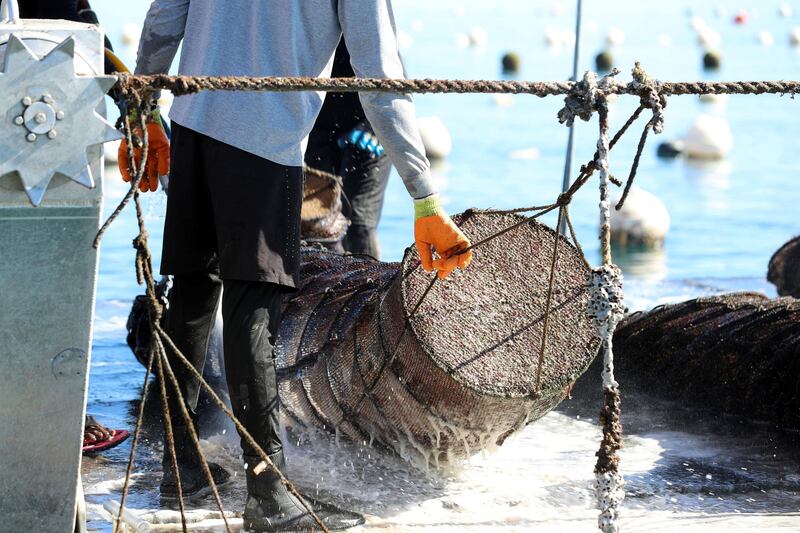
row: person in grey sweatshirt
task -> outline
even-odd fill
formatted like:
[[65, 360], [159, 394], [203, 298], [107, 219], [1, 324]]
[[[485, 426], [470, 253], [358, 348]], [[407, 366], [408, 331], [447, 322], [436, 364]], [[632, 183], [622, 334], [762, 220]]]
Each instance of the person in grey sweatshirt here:
[[[278, 398], [273, 351], [280, 319], [282, 294], [294, 289], [299, 256], [303, 156], [309, 134], [322, 105], [324, 94], [310, 91], [288, 93], [212, 91], [175, 98], [170, 115], [172, 125], [169, 191], [163, 243], [161, 273], [175, 275], [166, 328], [178, 346], [201, 373], [215, 311], [222, 293], [223, 337], [227, 381], [234, 414], [280, 469], [284, 464], [278, 424]], [[335, 50], [343, 35], [347, 42], [354, 72], [358, 77], [403, 78], [391, 0], [154, 0], [142, 30], [136, 74], [167, 73], [182, 42], [179, 71], [182, 75], [272, 76], [329, 77]], [[414, 201], [416, 242], [422, 267], [444, 279], [456, 268], [466, 268], [470, 261], [469, 241], [445, 213], [435, 192], [417, 126], [412, 98], [404, 94], [364, 93], [360, 97], [366, 115]], [[316, 522], [269, 468], [264, 469], [255, 450], [242, 438], [248, 496], [243, 515], [246, 528], [258, 531], [316, 530]], [[197, 496], [209, 490], [187, 430], [175, 416], [174, 430], [183, 495]], [[314, 501], [314, 509], [330, 529], [342, 529], [363, 523], [363, 516]], [[187, 406], [195, 412], [199, 384], [174, 360]], [[166, 456], [160, 495], [165, 502], [177, 497], [177, 476]], [[147, 161], [159, 166], [148, 170], [148, 177], [164, 170], [164, 146]], [[231, 477], [221, 466], [211, 465], [214, 479], [223, 485]]]

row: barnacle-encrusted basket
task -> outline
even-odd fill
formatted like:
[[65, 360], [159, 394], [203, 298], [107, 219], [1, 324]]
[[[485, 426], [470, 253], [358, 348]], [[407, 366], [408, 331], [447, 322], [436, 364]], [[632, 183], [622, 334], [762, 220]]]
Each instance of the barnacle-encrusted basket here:
[[[586, 312], [588, 271], [574, 247], [544, 224], [528, 222], [476, 248], [471, 266], [431, 285], [433, 275], [422, 270], [415, 248], [408, 249], [402, 263], [383, 263], [361, 257], [343, 256], [325, 251], [304, 251], [299, 292], [286, 303], [276, 353], [283, 412], [301, 424], [320, 427], [359, 442], [379, 442], [414, 463], [434, 466], [463, 459], [478, 451], [500, 445], [512, 433], [546, 414], [565, 397], [567, 389], [592, 361], [600, 346]], [[470, 211], [454, 218], [474, 243], [522, 221], [519, 216]], [[561, 239], [540, 389], [536, 385], [551, 259], [556, 238]]]
[[789, 297], [771, 299], [760, 293], [741, 292], [695, 299], [675, 304], [660, 306], [650, 311], [633, 314], [620, 324], [613, 338], [616, 355], [616, 371], [620, 381], [676, 402], [714, 409], [722, 413], [769, 421], [781, 427], [800, 429], [800, 395], [798, 385], [800, 373], [800, 301]]
[[782, 296], [792, 296], [796, 298], [800, 297], [800, 237], [795, 237], [783, 245], [770, 259], [767, 276], [768, 280], [776, 286], [778, 294]]
[[303, 240], [309, 243], [329, 243], [338, 242], [345, 234], [349, 226], [349, 222], [342, 212], [342, 188], [339, 182], [331, 177], [309, 170], [304, 173], [304, 195], [301, 214], [301, 233]]

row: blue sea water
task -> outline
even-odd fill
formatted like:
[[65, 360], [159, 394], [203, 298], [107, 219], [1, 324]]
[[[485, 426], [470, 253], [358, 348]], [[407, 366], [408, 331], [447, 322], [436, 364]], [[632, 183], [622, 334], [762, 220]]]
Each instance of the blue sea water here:
[[[628, 304], [633, 310], [721, 291], [758, 290], [775, 295], [764, 279], [770, 254], [799, 231], [797, 186], [798, 102], [787, 96], [732, 96], [724, 106], [710, 106], [689, 95], [668, 100], [665, 132], [646, 147], [636, 183], [663, 200], [673, 222], [663, 251], [619, 256], [626, 275]], [[323, 442], [296, 452], [296, 478], [368, 510], [378, 518], [375, 526], [400, 531], [519, 531], [536, 530], [591, 531], [594, 523], [590, 486], [592, 459], [600, 435], [594, 422], [554, 412], [495, 454], [479, 461], [456, 478], [442, 481], [418, 480], [388, 460], [363, 459], [357, 476], [339, 466], [350, 459], [344, 452]], [[629, 422], [640, 432], [631, 435], [622, 462], [639, 495], [627, 503], [625, 529], [658, 531], [684, 524], [693, 530], [800, 529], [797, 456], [765, 429], [748, 439], [720, 425], [684, 421], [693, 414], [654, 402], [649, 410], [635, 405]], [[636, 60], [654, 77], [666, 81], [693, 80], [800, 79], [800, 48], [789, 46], [789, 32], [800, 25], [800, 2], [788, 2], [795, 12], [790, 17], [778, 17], [779, 1], [603, 2], [589, 0], [585, 3], [581, 71], [593, 67], [593, 56], [605, 47], [606, 35], [615, 28], [624, 34], [624, 42], [610, 48], [624, 80]], [[471, 207], [502, 208], [549, 203], [560, 193], [567, 132], [555, 119], [563, 100], [514, 95], [507, 106], [488, 95], [425, 95], [416, 98], [419, 116], [439, 116], [452, 134], [453, 153], [433, 170], [451, 213]], [[523, 80], [564, 80], [571, 74], [572, 47], [545, 45], [545, 33], [573, 30], [575, 10], [572, 2], [509, 0], [503, 2], [394, 0], [402, 47], [409, 77], [488, 79], [500, 77], [500, 56], [508, 50], [521, 55]], [[124, 323], [133, 297], [140, 292], [133, 269], [134, 218], [129, 210], [108, 233], [102, 247], [88, 411], [110, 426], [132, 428], [143, 372], [125, 345]], [[723, 163], [702, 165], [656, 159], [656, 143], [682, 136], [700, 112], [726, 118], [734, 136], [734, 149]], [[385, 260], [398, 259], [412, 240], [412, 205], [398, 177], [392, 176], [380, 229]], [[110, 530], [99, 507], [110, 496], [118, 497], [114, 483], [122, 474], [129, 449], [127, 444], [83, 465], [95, 530]], [[723, 457], [723, 468], [755, 470], [770, 482], [757, 490], [710, 496], [702, 490], [676, 490], [672, 484], [691, 484], [695, 468], [709, 470], [710, 457]], [[132, 65], [136, 50], [122, 43], [130, 25], [142, 24], [149, 1], [93, 0], [93, 5], [121, 56]], [[597, 262], [598, 192], [592, 183], [576, 196], [571, 213], [590, 261]], [[716, 73], [704, 73], [692, 17], [700, 17], [721, 35], [722, 68]], [[151, 245], [158, 260], [165, 201], [160, 193], [145, 200]], [[589, 161], [595, 149], [597, 122], [576, 125], [576, 163]], [[626, 177], [639, 135], [635, 129], [612, 153], [612, 173]], [[132, 501], [142, 509], [158, 505], [153, 472], [145, 473]], [[612, 108], [612, 128], [621, 124], [638, 104], [633, 97], [620, 97]], [[108, 173], [106, 211], [110, 211], [124, 191], [116, 175]], [[462, 46], [467, 34], [478, 26], [489, 36], [484, 47]], [[142, 462], [146, 469], [156, 470], [157, 444], [147, 443]], [[524, 160], [510, 158], [510, 152], [535, 148], [539, 156]], [[749, 23], [735, 26], [731, 19], [739, 9], [749, 9]], [[756, 39], [758, 32], [769, 31], [775, 42], [767, 47]], [[417, 493], [417, 497], [399, 496], [399, 490]]]

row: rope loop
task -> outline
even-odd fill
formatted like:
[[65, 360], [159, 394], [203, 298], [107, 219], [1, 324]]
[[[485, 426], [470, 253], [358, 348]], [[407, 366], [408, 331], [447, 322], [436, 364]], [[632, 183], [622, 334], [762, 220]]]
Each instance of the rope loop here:
[[557, 199], [555, 205], [559, 207], [567, 207], [571, 203], [573, 196], [569, 191], [560, 194]]
[[633, 80], [628, 84], [628, 89], [632, 92], [640, 95], [640, 104], [644, 107], [651, 110], [653, 114], [651, 121], [647, 125], [652, 128], [655, 133], [659, 134], [663, 132], [665, 121], [664, 109], [667, 104], [667, 100], [666, 95], [662, 94], [660, 82], [649, 77], [639, 62], [636, 62], [632, 72], [632, 76]]

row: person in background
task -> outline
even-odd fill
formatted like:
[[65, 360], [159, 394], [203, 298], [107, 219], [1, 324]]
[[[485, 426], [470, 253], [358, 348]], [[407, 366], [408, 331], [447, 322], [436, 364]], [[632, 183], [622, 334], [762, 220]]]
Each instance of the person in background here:
[[[343, 182], [344, 204], [349, 210], [350, 225], [342, 243], [344, 251], [380, 259], [380, 246], [377, 231], [391, 168], [391, 163], [367, 118], [357, 93], [331, 93], [327, 94], [316, 122], [310, 134], [305, 159], [306, 165], [341, 177]], [[355, 77], [344, 38], [336, 49], [331, 77]]]
[[[24, 19], [58, 19], [85, 22], [80, 16], [79, 11], [83, 9], [89, 9], [87, 0], [19, 0], [20, 17]], [[79, 6], [79, 3], [84, 5]]]
[[[175, 275], [166, 330], [198, 371], [202, 370], [213, 320], [221, 296], [226, 375], [233, 412], [278, 469], [285, 466], [278, 417], [278, 396], [274, 352], [284, 293], [295, 290], [299, 258], [304, 147], [324, 100], [319, 92], [261, 92], [209, 91], [175, 98], [171, 111], [172, 137], [169, 191], [163, 241], [161, 273]], [[154, 0], [142, 29], [136, 74], [166, 74], [181, 45], [180, 75], [272, 76], [329, 77], [335, 49], [344, 35], [358, 77], [403, 78], [390, 0], [194, 0]], [[362, 93], [362, 107], [414, 200], [415, 238], [423, 268], [445, 278], [456, 268], [466, 268], [471, 259], [470, 243], [445, 212], [432, 185], [410, 94]], [[258, 532], [318, 530], [317, 523], [242, 434], [242, 446], [248, 497], [243, 511], [244, 528]], [[182, 493], [189, 495], [207, 492], [208, 485], [182, 417], [173, 417]], [[329, 529], [343, 529], [363, 523], [363, 516], [312, 500], [313, 509]], [[174, 356], [170, 364], [177, 371], [188, 409], [195, 413], [199, 384]], [[178, 482], [167, 453], [163, 460], [162, 500], [176, 497]], [[147, 182], [156, 186], [163, 162], [157, 145], [148, 152]], [[215, 463], [211, 468], [215, 481], [226, 482], [231, 475]], [[130, 179], [126, 165], [120, 169]]]
[[[58, 19], [99, 25], [98, 19], [87, 0], [19, 0], [20, 16], [24, 19]], [[83, 444], [82, 448], [84, 453], [96, 453], [112, 448], [127, 439], [129, 435], [129, 431], [110, 429], [100, 424], [92, 416], [85, 416]], [[105, 70], [107, 74], [117, 70], [113, 62], [107, 57], [105, 61]], [[107, 50], [112, 50], [111, 44], [106, 36], [105, 45]]]

